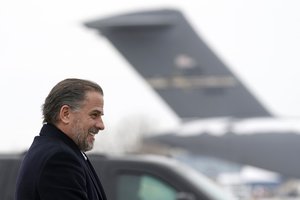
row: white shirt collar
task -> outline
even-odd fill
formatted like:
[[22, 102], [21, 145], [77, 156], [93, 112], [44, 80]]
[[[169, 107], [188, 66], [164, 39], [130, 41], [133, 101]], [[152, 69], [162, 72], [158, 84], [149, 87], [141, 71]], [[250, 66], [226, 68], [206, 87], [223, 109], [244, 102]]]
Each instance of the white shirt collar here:
[[84, 152], [81, 152], [85, 160], [87, 160], [87, 157]]

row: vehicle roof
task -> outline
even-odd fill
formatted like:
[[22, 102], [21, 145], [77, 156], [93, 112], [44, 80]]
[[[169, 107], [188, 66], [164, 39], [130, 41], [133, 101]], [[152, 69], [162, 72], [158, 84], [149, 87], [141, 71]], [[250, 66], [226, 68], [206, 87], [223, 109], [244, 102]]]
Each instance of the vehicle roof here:
[[92, 154], [88, 154], [88, 157], [91, 159], [100, 159], [112, 161], [136, 162], [143, 163], [154, 163], [163, 165], [174, 166], [174, 164], [179, 164], [179, 161], [176, 160], [171, 157], [159, 155], [149, 154], [129, 154], [113, 155], [109, 155], [93, 153]]

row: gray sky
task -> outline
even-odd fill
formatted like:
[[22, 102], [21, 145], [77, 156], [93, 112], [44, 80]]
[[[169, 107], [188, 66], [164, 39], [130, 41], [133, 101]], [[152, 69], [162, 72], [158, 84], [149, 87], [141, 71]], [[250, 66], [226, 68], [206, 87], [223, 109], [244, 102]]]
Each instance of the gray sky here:
[[75, 77], [91, 79], [102, 85], [105, 91], [105, 120], [107, 129], [104, 136], [98, 136], [97, 142], [101, 145], [101, 137], [110, 137], [108, 144], [121, 144], [115, 139], [129, 134], [125, 124], [132, 124], [134, 131], [141, 124], [145, 124], [152, 130], [162, 130], [172, 127], [177, 124], [178, 120], [174, 114], [150, 88], [108, 41], [92, 30], [84, 27], [82, 23], [89, 20], [132, 11], [162, 8], [176, 8], [182, 10], [198, 33], [217, 54], [240, 78], [245, 84], [271, 112], [281, 117], [300, 117], [300, 107], [299, 72], [300, 32], [299, 22], [300, 18], [299, 8], [300, 2], [296, 0], [202, 0], [198, 1], [190, 0], [161, 0], [145, 1], [133, 0], [119, 1], [115, 0], [105, 1], [93, 0], [85, 1], [63, 0], [0, 0], [0, 81], [1, 101], [0, 106], [1, 136], [0, 151], [18, 151], [26, 149], [40, 129], [42, 121], [41, 114], [41, 106], [50, 89], [59, 81], [68, 77]]

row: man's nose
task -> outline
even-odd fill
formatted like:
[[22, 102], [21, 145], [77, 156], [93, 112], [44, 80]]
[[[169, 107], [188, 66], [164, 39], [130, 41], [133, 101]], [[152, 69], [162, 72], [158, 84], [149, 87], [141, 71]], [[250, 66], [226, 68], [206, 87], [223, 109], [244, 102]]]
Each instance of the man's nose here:
[[97, 121], [96, 126], [99, 130], [104, 130], [105, 128], [104, 123], [102, 119], [101, 119]]

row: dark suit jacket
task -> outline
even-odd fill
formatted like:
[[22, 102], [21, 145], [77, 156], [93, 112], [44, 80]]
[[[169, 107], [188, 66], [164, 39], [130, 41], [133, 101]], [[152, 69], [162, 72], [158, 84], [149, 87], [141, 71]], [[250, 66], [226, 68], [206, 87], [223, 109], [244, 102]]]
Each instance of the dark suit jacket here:
[[95, 200], [107, 200], [102, 186], [90, 162], [86, 160], [82, 153], [74, 142], [66, 135], [54, 126], [50, 124], [45, 124], [42, 128], [39, 136], [36, 136], [22, 163], [19, 173], [17, 181], [15, 199], [18, 200]]

